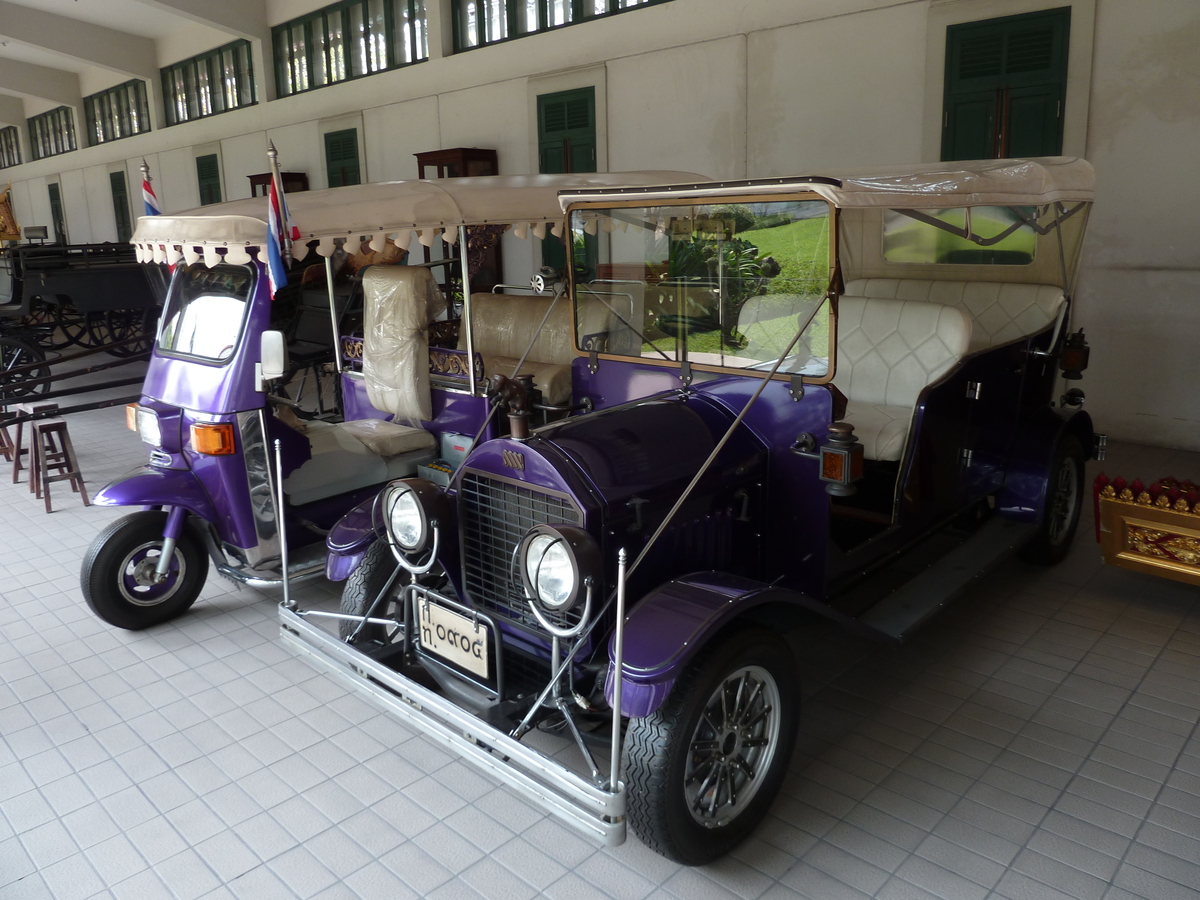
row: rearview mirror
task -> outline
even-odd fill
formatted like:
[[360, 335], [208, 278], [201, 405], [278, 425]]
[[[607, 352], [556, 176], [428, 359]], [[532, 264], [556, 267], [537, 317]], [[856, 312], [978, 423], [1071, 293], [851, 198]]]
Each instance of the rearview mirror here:
[[259, 372], [260, 382], [267, 382], [281, 378], [287, 370], [288, 365], [286, 341], [282, 332], [269, 330], [262, 333], [260, 343], [261, 362], [259, 366]]

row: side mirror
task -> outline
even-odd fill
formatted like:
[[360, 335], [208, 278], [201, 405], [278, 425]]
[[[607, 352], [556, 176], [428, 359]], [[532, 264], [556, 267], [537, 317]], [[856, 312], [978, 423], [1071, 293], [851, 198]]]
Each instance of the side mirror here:
[[288, 368], [288, 356], [285, 338], [282, 332], [269, 330], [263, 332], [260, 339], [260, 355], [261, 361], [258, 365], [258, 390], [263, 390], [265, 383], [279, 379], [285, 374]]

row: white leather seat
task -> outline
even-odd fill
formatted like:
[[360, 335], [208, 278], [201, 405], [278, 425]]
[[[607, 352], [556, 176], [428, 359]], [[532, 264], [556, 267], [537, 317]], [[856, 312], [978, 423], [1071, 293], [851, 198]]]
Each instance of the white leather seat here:
[[869, 460], [900, 460], [921, 390], [947, 373], [968, 351], [973, 326], [967, 315], [956, 307], [927, 302], [845, 296], [839, 300], [837, 367], [833, 383], [848, 399], [845, 421], [851, 422]]
[[[549, 297], [476, 293], [471, 295], [473, 350], [482, 356], [485, 373], [511, 376], [553, 299]], [[574, 349], [571, 306], [565, 297], [559, 300], [534, 341], [525, 363], [517, 374], [531, 374], [546, 403], [558, 405], [571, 400], [571, 364], [575, 356]], [[465, 328], [460, 334], [458, 350], [467, 350]]]
[[854, 297], [925, 301], [958, 307], [972, 319], [973, 327], [969, 353], [990, 348], [1042, 331], [1055, 321], [1064, 302], [1062, 288], [1050, 285], [990, 282], [942, 281], [911, 279], [868, 278], [855, 280], [846, 284], [844, 295]]

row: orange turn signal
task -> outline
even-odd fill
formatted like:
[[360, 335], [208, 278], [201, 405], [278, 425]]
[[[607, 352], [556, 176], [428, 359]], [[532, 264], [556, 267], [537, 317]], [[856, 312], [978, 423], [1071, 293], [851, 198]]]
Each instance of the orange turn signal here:
[[194, 450], [199, 453], [207, 455], [230, 455], [236, 452], [234, 428], [233, 423], [193, 423], [190, 428], [191, 442]]
[[126, 405], [125, 409], [126, 423], [128, 429], [134, 431], [138, 431], [137, 418], [137, 411], [139, 407], [139, 403], [131, 403]]

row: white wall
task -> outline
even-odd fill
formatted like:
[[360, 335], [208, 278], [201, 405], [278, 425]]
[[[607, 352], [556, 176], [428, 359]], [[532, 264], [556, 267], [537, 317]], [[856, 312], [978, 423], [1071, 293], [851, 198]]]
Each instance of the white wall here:
[[[813, 0], [674, 0], [586, 24], [455, 55], [10, 169], [19, 221], [49, 225], [46, 178], [62, 179], [72, 237], [114, 234], [110, 194], [97, 178], [115, 161], [126, 165], [137, 209], [139, 159], [147, 157], [166, 212], [198, 205], [194, 158], [201, 148], [215, 147], [221, 158], [225, 197], [248, 196], [247, 175], [266, 171], [265, 141], [275, 140], [284, 170], [306, 172], [313, 188], [325, 187], [323, 133], [342, 127], [359, 128], [364, 179], [414, 178], [416, 152], [458, 146], [495, 147], [503, 173], [532, 172], [536, 167], [536, 95], [586, 85], [596, 87], [600, 169], [671, 168], [729, 179], [937, 159], [946, 25], [1068, 4], [1073, 8], [1064, 147], [1087, 156], [1097, 169], [1098, 193], [1078, 298], [1078, 318], [1093, 345], [1092, 366], [1083, 383], [1097, 427], [1119, 437], [1200, 450], [1200, 394], [1193, 390], [1195, 350], [1200, 331], [1200, 182], [1196, 175], [1200, 129], [1200, 5], [1194, 0]], [[228, 41], [226, 35], [190, 25], [157, 45], [161, 62], [168, 63]], [[531, 269], [539, 258], [530, 242], [504, 241], [507, 279]], [[313, 0], [267, 0], [268, 20], [274, 24], [315, 8]], [[30, 101], [29, 115], [54, 106]]]

